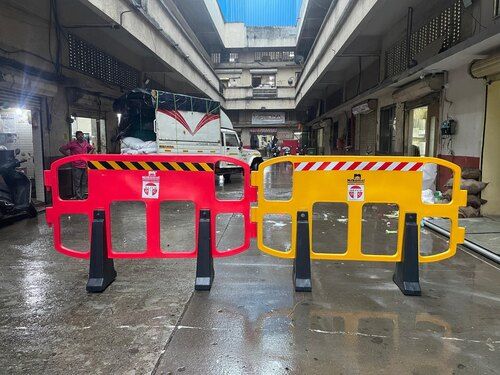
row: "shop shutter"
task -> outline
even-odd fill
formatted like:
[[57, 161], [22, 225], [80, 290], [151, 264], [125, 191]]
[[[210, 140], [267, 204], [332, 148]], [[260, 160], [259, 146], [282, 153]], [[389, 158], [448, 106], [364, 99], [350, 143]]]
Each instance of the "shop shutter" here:
[[359, 139], [360, 145], [359, 149], [361, 155], [375, 155], [377, 139], [377, 111], [373, 111], [367, 114], [360, 115], [360, 128]]
[[16, 107], [34, 110], [32, 109], [40, 110], [40, 97], [28, 94], [30, 93], [9, 90], [0, 88], [0, 108], [9, 108]]

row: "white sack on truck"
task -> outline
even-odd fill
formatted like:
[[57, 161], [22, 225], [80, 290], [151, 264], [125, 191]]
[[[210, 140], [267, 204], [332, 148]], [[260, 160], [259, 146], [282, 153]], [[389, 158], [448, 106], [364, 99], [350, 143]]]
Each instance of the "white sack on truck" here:
[[121, 140], [121, 154], [127, 154], [131, 155], [142, 154], [154, 154], [158, 152], [157, 145], [155, 141], [144, 141], [138, 138], [132, 137], [126, 137]]

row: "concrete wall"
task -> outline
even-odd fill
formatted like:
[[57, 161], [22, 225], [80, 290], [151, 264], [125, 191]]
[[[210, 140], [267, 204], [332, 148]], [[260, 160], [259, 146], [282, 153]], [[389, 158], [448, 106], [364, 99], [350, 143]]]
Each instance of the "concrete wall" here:
[[[62, 77], [58, 78], [54, 73], [54, 67], [50, 60], [54, 58], [56, 41], [53, 29], [52, 32], [52, 58], [48, 52], [49, 38], [49, 1], [45, 0], [20, 3], [9, 0], [5, 0], [0, 11], [0, 47], [8, 51], [29, 51], [30, 53], [21, 52], [7, 53], [0, 51], [0, 58], [4, 59], [0, 64], [0, 70], [4, 78], [0, 81], [0, 88], [27, 93], [41, 98], [41, 105], [39, 138], [43, 138], [43, 151], [46, 166], [55, 158], [61, 156], [58, 148], [72, 138], [67, 118], [75, 112], [77, 116], [97, 118], [99, 114], [106, 122], [107, 151], [113, 151], [111, 140], [116, 133], [118, 119], [112, 110], [112, 101], [124, 92], [119, 87], [79, 73], [69, 67], [67, 43], [63, 37], [62, 52]], [[127, 49], [125, 41], [110, 43], [109, 34], [95, 29], [75, 29], [74, 32], [89, 42], [111, 54], [119, 60], [136, 69], [140, 72], [146, 64], [145, 53], [142, 57], [133, 47]], [[72, 3], [60, 3], [60, 21], [68, 25], [79, 21], [68, 21], [68, 17], [73, 17], [74, 13], [82, 17], [88, 17], [84, 21], [95, 24], [104, 22], [95, 14], [76, 2]], [[40, 143], [35, 151], [42, 152]], [[80, 7], [75, 9], [76, 4]]]
[[324, 27], [320, 29], [320, 33], [316, 39], [316, 44], [309, 54], [302, 74], [297, 86], [296, 100], [298, 104], [316, 82], [327, 70], [331, 62], [337, 53], [345, 48], [345, 45], [360, 23], [365, 17], [378, 0], [338, 0], [334, 9], [324, 21]]
[[500, 149], [498, 142], [500, 139], [500, 104], [500, 81], [492, 83], [488, 88], [488, 99], [487, 106], [484, 145], [484, 151], [482, 158], [483, 181], [490, 183], [483, 192], [481, 196], [489, 202], [481, 208], [482, 214], [487, 214], [500, 215], [500, 169], [498, 165], [500, 158]]
[[444, 93], [441, 120], [451, 118], [457, 121], [457, 132], [453, 139], [451, 149], [448, 149], [446, 144], [442, 145], [441, 154], [447, 155], [451, 155], [453, 150], [454, 155], [465, 156], [480, 157], [481, 153], [485, 112], [486, 89], [486, 85], [483, 80], [473, 79], [468, 73], [468, 65], [464, 65], [448, 72], [448, 80]]
[[[165, 9], [164, 3], [159, 0], [148, 0], [145, 5], [136, 12], [126, 13], [122, 26], [128, 33], [156, 56], [158, 57], [200, 91], [215, 100], [223, 100], [219, 93], [219, 81], [212, 68], [210, 63], [200, 51], [196, 44], [191, 41], [188, 34], [180, 28], [174, 19]], [[81, 2], [100, 12], [115, 23], [120, 23], [120, 14], [125, 11], [133, 10], [127, 0], [118, 0], [111, 2], [104, 0], [83, 0]], [[172, 2], [169, 6], [174, 6]]]
[[266, 48], [287, 47], [294, 48], [296, 44], [297, 31], [295, 27], [247, 27], [247, 47], [252, 48]]

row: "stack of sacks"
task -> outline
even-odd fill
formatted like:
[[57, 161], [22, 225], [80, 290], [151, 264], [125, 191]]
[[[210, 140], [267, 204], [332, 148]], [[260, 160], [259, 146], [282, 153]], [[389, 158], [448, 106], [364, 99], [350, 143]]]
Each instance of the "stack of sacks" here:
[[158, 152], [156, 141], [144, 141], [138, 138], [130, 137], [126, 137], [121, 140], [121, 154], [127, 154], [131, 155], [140, 154], [154, 154]]
[[[462, 170], [461, 189], [468, 191], [467, 202], [467, 207], [460, 207], [459, 216], [463, 218], [478, 217], [480, 216], [480, 207], [488, 202], [480, 197], [480, 194], [485, 188], [489, 184], [481, 181], [481, 170], [466, 168]], [[449, 189], [443, 194], [444, 199], [451, 200], [452, 196], [453, 179], [450, 179], [445, 186]]]

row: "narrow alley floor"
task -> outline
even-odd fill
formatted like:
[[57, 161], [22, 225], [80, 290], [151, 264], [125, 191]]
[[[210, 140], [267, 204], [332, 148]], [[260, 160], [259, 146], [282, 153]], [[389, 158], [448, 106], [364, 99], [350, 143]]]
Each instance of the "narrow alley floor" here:
[[[500, 366], [500, 319], [500, 268], [463, 248], [450, 260], [420, 265], [422, 297], [404, 297], [392, 281], [393, 264], [358, 262], [313, 262], [313, 293], [295, 293], [292, 282], [292, 262], [261, 254], [253, 243], [250, 250], [238, 256], [215, 259], [215, 282], [210, 292], [194, 292], [195, 261], [180, 259], [148, 260], [114, 260], [119, 277], [103, 294], [86, 294], [85, 289], [88, 262], [63, 256], [53, 250], [51, 233], [42, 215], [0, 228], [0, 343], [0, 372], [12, 374], [89, 374], [176, 374], [362, 374], [495, 374]], [[236, 217], [221, 218], [217, 241], [222, 248], [235, 242], [242, 234]], [[317, 217], [325, 218], [316, 239], [318, 245], [333, 245], [332, 239], [320, 236], [331, 221], [341, 225], [346, 221], [323, 211]], [[288, 222], [273, 218], [270, 241], [286, 242]], [[189, 221], [179, 212], [175, 238], [182, 243], [191, 240], [185, 227]], [[121, 241], [140, 216], [128, 215], [116, 237]], [[445, 239], [427, 230], [422, 246], [442, 246]], [[236, 194], [241, 182], [237, 179], [221, 189], [228, 197]], [[383, 235], [391, 238], [394, 215], [385, 215]], [[368, 233], [364, 241], [379, 243], [379, 233]]]

